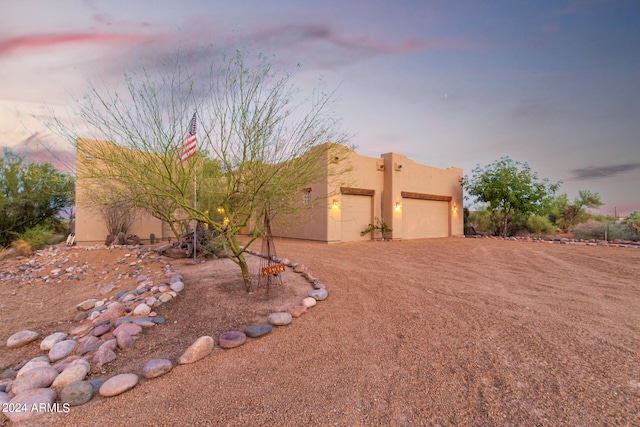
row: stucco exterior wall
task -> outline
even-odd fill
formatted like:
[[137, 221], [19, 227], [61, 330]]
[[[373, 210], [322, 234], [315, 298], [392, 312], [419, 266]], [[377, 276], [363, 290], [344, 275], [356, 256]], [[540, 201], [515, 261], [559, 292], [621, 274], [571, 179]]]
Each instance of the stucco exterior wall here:
[[[345, 242], [384, 238], [390, 238], [394, 240], [463, 235], [463, 214], [462, 169], [454, 167], [442, 169], [416, 163], [404, 155], [393, 153], [387, 153], [378, 158], [359, 155], [354, 151], [350, 151], [342, 158], [325, 158], [322, 165], [326, 178], [321, 182], [311, 183], [300, 191], [299, 201], [301, 209], [297, 214], [286, 217], [277, 216], [272, 219], [272, 232], [273, 236], [328, 242]], [[107, 235], [107, 228], [101, 216], [87, 204], [86, 180], [83, 175], [83, 162], [96, 160], [87, 160], [79, 142], [76, 160], [77, 179], [76, 186], [76, 241], [83, 244], [102, 243]], [[165, 237], [167, 227], [159, 220], [141, 211], [128, 232], [148, 241], [151, 232], [158, 238]], [[359, 235], [371, 223], [375, 224], [383, 222], [393, 230], [383, 236], [378, 230], [363, 236]], [[347, 172], [334, 176], [333, 171], [347, 168]]]
[[[384, 222], [394, 231], [383, 237], [399, 240], [432, 237], [456, 236], [463, 234], [463, 219], [462, 215], [463, 195], [461, 184], [462, 169], [453, 167], [444, 169], [418, 164], [402, 154], [386, 153], [379, 158], [364, 156], [352, 151], [341, 162], [347, 162], [350, 169], [339, 182], [315, 184], [311, 186], [313, 195], [327, 195], [325, 201], [317, 201], [305, 211], [286, 221], [277, 221], [272, 230], [274, 236], [324, 241], [330, 243], [383, 238], [378, 230], [361, 237], [360, 233], [369, 223]], [[370, 212], [366, 212], [367, 203], [371, 206]], [[331, 160], [326, 166], [331, 168]]]
[[[76, 243], [84, 245], [100, 244], [104, 243], [108, 232], [105, 221], [97, 209], [93, 208], [89, 195], [85, 162], [96, 162], [100, 160], [87, 156], [85, 149], [86, 144], [111, 144], [110, 142], [79, 139], [76, 146], [76, 207], [75, 230]], [[140, 210], [126, 234], [136, 234], [144, 243], [149, 243], [150, 235], [153, 232], [158, 240], [163, 236], [162, 221]], [[114, 144], [114, 149], [118, 149]]]

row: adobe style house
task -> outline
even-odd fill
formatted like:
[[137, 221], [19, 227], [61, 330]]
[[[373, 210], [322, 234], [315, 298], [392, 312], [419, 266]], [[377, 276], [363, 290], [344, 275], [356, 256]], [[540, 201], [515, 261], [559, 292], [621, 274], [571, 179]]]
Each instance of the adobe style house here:
[[[103, 244], [108, 234], [106, 223], [100, 212], [89, 203], [86, 175], [87, 163], [97, 161], [87, 154], [86, 144], [109, 144], [117, 147], [113, 143], [106, 141], [100, 141], [78, 138], [76, 146], [76, 203], [75, 226], [75, 242], [80, 245]], [[127, 233], [138, 235], [143, 243], [148, 243], [152, 232], [157, 238], [168, 237], [168, 231], [161, 221], [144, 212], [139, 211]], [[121, 146], [119, 149], [125, 150]]]
[[[344, 180], [345, 184], [316, 183], [305, 189], [302, 202], [310, 205], [308, 209], [291, 218], [272, 221], [272, 235], [282, 237], [322, 241], [330, 243], [363, 241], [385, 237], [393, 240], [457, 236], [463, 235], [463, 212], [462, 169], [454, 167], [443, 169], [417, 164], [402, 154], [388, 153], [378, 158], [363, 156], [351, 150], [344, 161], [349, 162], [350, 170]], [[380, 221], [386, 224], [392, 231], [383, 235], [378, 231], [360, 235], [371, 224], [376, 224]], [[331, 195], [319, 201], [309, 202], [322, 195]]]
[[[273, 236], [318, 241], [330, 243], [363, 241], [382, 238], [400, 240], [456, 236], [463, 235], [462, 169], [453, 167], [442, 169], [418, 164], [401, 154], [387, 153], [378, 158], [363, 156], [350, 150], [345, 159], [335, 160], [348, 163], [349, 169], [337, 184], [328, 179], [324, 182], [309, 184], [302, 192], [300, 201], [305, 209], [290, 218], [274, 218], [271, 225]], [[81, 244], [103, 243], [108, 233], [105, 223], [100, 214], [87, 203], [86, 181], [83, 177], [84, 163], [96, 160], [87, 157], [83, 150], [84, 144], [106, 143], [92, 140], [78, 140], [76, 159], [76, 243]], [[167, 225], [145, 213], [140, 213], [127, 233], [138, 235], [144, 243], [148, 243], [150, 234], [154, 233], [157, 239], [166, 239], [172, 236]], [[383, 222], [393, 231], [383, 234], [376, 230], [362, 236], [361, 232], [378, 221]], [[327, 158], [327, 163], [324, 167], [329, 168], [334, 159]]]

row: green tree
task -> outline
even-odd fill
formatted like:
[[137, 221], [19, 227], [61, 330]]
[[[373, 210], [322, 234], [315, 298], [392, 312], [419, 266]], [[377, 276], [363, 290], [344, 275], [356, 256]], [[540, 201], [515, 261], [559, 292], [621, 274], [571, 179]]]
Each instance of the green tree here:
[[508, 157], [503, 157], [484, 167], [477, 166], [473, 169], [471, 178], [465, 175], [463, 186], [470, 196], [479, 202], [487, 204], [487, 209], [493, 214], [499, 215], [501, 219], [501, 234], [506, 237], [509, 232], [509, 227], [512, 216], [517, 215], [525, 216], [542, 213], [547, 210], [552, 197], [559, 187], [560, 183], [550, 184], [548, 179], [539, 179], [536, 173], [532, 173], [529, 164], [512, 160]]
[[[207, 73], [192, 74], [177, 60], [171, 72], [151, 76], [146, 70], [139, 74], [126, 74], [126, 92], [108, 91], [104, 94], [92, 85], [87, 96], [78, 103], [78, 115], [88, 127], [80, 132], [59, 126], [71, 141], [77, 141], [85, 158], [79, 164], [78, 179], [83, 188], [90, 188], [96, 202], [110, 199], [129, 200], [171, 225], [193, 220], [205, 223], [224, 240], [231, 258], [240, 268], [246, 291], [252, 289], [244, 253], [251, 243], [262, 235], [262, 219], [267, 208], [276, 215], [284, 215], [301, 208], [299, 201], [305, 187], [312, 183], [340, 176], [349, 167], [343, 162], [327, 162], [328, 159], [344, 159], [348, 148], [341, 144], [347, 139], [330, 110], [333, 94], [316, 90], [309, 99], [302, 99], [292, 83], [293, 74], [276, 71], [265, 56], [249, 60], [245, 53], [237, 52], [211, 66]], [[197, 154], [186, 162], [178, 163], [181, 144], [194, 111], [197, 111]], [[197, 199], [194, 204], [194, 175], [197, 175]], [[249, 237], [241, 243], [238, 238], [241, 233]]]
[[583, 222], [587, 220], [587, 209], [590, 208], [596, 209], [603, 205], [599, 194], [588, 190], [580, 190], [578, 196], [573, 201], [569, 202], [566, 194], [561, 194], [554, 199], [550, 208], [549, 219], [566, 233], [578, 223]]
[[23, 163], [24, 158], [5, 148], [3, 152], [4, 156], [0, 160], [0, 246], [6, 246], [26, 231], [35, 227], [59, 222], [56, 216], [62, 209], [67, 207], [73, 202], [74, 178], [57, 170], [50, 164]]

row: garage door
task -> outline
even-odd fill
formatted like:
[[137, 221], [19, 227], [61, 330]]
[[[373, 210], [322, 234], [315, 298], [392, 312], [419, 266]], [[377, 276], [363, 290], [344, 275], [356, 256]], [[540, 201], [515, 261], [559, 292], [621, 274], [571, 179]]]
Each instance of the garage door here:
[[349, 195], [343, 194], [341, 197], [341, 217], [342, 241], [347, 242], [369, 240], [373, 239], [371, 233], [361, 237], [360, 233], [373, 221], [372, 214], [373, 196], [355, 195]]
[[403, 224], [403, 239], [411, 239], [441, 237], [449, 237], [449, 203], [444, 201], [425, 200], [404, 198], [402, 204]]

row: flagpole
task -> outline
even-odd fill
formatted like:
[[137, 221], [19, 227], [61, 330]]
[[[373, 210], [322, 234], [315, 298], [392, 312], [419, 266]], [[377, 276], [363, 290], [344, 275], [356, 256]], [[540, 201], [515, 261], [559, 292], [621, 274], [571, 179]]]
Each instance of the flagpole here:
[[[196, 211], [197, 207], [197, 181], [196, 164], [197, 158], [195, 162], [194, 160], [194, 169], [193, 167], [194, 175], [194, 211]], [[197, 226], [198, 222], [196, 218], [195, 222], [194, 231], [194, 236], [193, 255], [193, 259], [194, 265], [196, 262], [196, 257], [197, 235]]]

